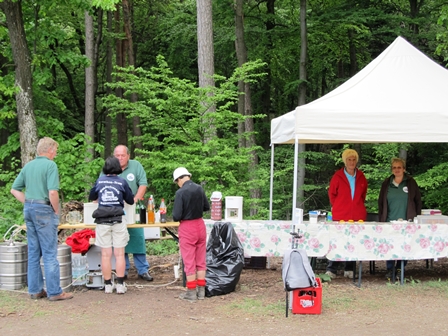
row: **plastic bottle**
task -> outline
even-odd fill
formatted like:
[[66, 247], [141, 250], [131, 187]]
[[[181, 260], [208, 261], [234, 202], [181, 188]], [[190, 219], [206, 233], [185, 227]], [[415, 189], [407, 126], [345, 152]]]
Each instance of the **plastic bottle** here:
[[86, 276], [88, 272], [87, 256], [82, 256], [81, 254], [75, 253], [73, 254], [72, 255], [72, 273], [73, 285], [85, 285], [87, 281], [87, 277]]
[[150, 224], [155, 224], [155, 210], [153, 197], [151, 194], [150, 197], [148, 201], [148, 205], [147, 210], [148, 218], [147, 223]]
[[145, 224], [147, 223], [146, 208], [144, 204], [144, 198], [141, 198], [140, 203], [140, 220], [141, 224]]
[[140, 200], [138, 200], [135, 206], [135, 224], [139, 224], [141, 223], [140, 218]]
[[164, 198], [162, 198], [159, 209], [160, 213], [160, 222], [162, 223], [166, 223], [166, 211], [167, 211], [165, 203]]

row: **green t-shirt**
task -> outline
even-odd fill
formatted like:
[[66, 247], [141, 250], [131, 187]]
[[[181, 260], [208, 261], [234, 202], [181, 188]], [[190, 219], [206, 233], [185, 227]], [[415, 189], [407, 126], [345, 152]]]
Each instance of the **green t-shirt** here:
[[143, 185], [148, 186], [146, 174], [142, 165], [138, 161], [134, 160], [128, 160], [128, 166], [124, 170], [119, 176], [127, 181], [132, 191], [134, 196], [137, 192], [138, 188]]
[[397, 220], [401, 218], [401, 219], [406, 220], [407, 213], [408, 193], [407, 180], [405, 176], [402, 181], [398, 186], [398, 187], [393, 184], [393, 176], [390, 181], [388, 190], [387, 195], [388, 208], [387, 221]]
[[20, 191], [25, 190], [25, 199], [45, 200], [49, 202], [49, 190], [59, 190], [59, 178], [58, 169], [56, 163], [45, 156], [37, 156], [36, 158], [28, 163], [24, 166], [12, 185], [12, 189]]

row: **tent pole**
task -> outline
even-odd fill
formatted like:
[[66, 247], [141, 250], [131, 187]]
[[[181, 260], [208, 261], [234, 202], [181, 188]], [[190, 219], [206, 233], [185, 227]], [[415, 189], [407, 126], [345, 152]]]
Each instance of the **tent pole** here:
[[274, 144], [271, 144], [271, 160], [270, 179], [270, 192], [269, 211], [269, 220], [272, 220], [272, 216], [273, 204], [272, 206], [273, 200], [273, 185], [274, 159]]
[[296, 206], [297, 190], [298, 170], [298, 156], [299, 142], [297, 134], [295, 138], [294, 151], [294, 173], [293, 192], [292, 217], [293, 231], [295, 231], [296, 215], [296, 210], [295, 212]]

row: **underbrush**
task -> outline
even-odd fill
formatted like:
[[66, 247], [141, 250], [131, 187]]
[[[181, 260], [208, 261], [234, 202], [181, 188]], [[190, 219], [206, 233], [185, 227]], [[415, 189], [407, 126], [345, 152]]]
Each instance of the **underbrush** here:
[[179, 251], [178, 243], [172, 239], [162, 239], [164, 240], [159, 240], [151, 241], [146, 243], [146, 250], [148, 255], [153, 255], [164, 256], [178, 253]]

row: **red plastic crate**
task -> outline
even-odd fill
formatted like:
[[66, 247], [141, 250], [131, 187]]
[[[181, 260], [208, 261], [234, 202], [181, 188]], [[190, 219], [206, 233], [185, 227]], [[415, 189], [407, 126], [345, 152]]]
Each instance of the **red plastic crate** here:
[[292, 314], [321, 314], [322, 304], [322, 287], [321, 283], [320, 278], [316, 278], [318, 285], [317, 287], [311, 287], [294, 290], [293, 289], [292, 307]]

